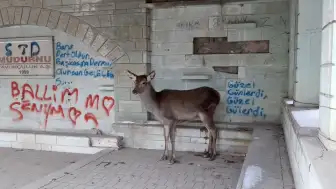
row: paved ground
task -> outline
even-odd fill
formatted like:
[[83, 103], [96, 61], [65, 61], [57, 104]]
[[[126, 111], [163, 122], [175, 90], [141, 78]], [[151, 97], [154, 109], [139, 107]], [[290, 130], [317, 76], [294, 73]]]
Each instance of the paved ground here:
[[78, 154], [65, 153], [51, 152], [35, 151], [31, 150], [21, 150], [6, 148], [0, 148], [0, 189], [10, 189], [19, 188], [26, 184], [27, 184], [45, 176], [50, 173], [65, 167], [70, 164], [74, 163], [83, 158], [88, 157], [88, 155]]
[[181, 164], [168, 165], [168, 161], [158, 162], [160, 156], [163, 151], [128, 149], [123, 149], [119, 151], [109, 151], [94, 155], [90, 161], [78, 163], [72, 167], [67, 169], [61, 170], [47, 178], [42, 179], [23, 188], [26, 189], [103, 189], [107, 188], [116, 189], [173, 189], [177, 188], [186, 189], [235, 189], [240, 172], [243, 163], [244, 157], [227, 155], [224, 154], [217, 157], [216, 161], [210, 162], [206, 159], [196, 156], [192, 153], [184, 152], [178, 152], [176, 158], [180, 160]]

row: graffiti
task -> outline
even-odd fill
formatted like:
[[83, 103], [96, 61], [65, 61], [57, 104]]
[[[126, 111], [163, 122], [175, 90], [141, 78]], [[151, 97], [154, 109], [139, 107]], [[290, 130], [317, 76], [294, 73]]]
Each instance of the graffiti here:
[[220, 28], [224, 27], [225, 24], [233, 24], [252, 23], [256, 23], [257, 27], [287, 27], [288, 23], [286, 17], [282, 16], [270, 16], [262, 17], [250, 15], [251, 16], [238, 15], [240, 16], [230, 16], [216, 17], [212, 17], [211, 24], [211, 28]]
[[[80, 91], [77, 88], [71, 89], [58, 90], [58, 88], [55, 84], [51, 87], [45, 84], [42, 88], [38, 83], [34, 87], [27, 83], [26, 83], [21, 86], [16, 82], [12, 80], [11, 85], [11, 95], [14, 101], [9, 105], [9, 109], [14, 113], [16, 113], [16, 117], [12, 121], [20, 121], [24, 119], [24, 112], [43, 113], [44, 117], [44, 122], [43, 127], [47, 127], [49, 116], [59, 116], [64, 119], [68, 118], [75, 127], [79, 117], [83, 115], [85, 122], [92, 121], [98, 128], [98, 121], [95, 115], [91, 112], [86, 111], [94, 109], [98, 110], [101, 109], [105, 112], [106, 116], [109, 116], [115, 102], [113, 97], [105, 96], [102, 98], [97, 94], [91, 95], [93, 94], [88, 95], [85, 99], [85, 105], [84, 109], [87, 113], [82, 113], [82, 109], [75, 107], [78, 103]], [[66, 109], [62, 106], [68, 102], [66, 101], [70, 101], [74, 104], [70, 108]]]
[[262, 17], [264, 18], [260, 18], [261, 22], [259, 25], [259, 27], [264, 27], [269, 26], [271, 25], [267, 25], [267, 23], [270, 19], [270, 17]]
[[59, 77], [58, 76], [55, 80], [55, 83], [57, 87], [66, 85], [70, 85], [74, 82], [71, 81], [68, 81], [63, 79]]
[[190, 21], [181, 21], [176, 24], [176, 26], [178, 29], [182, 29], [191, 30], [200, 28], [200, 21], [198, 20], [194, 20]]
[[213, 20], [213, 26], [211, 27], [216, 28], [218, 28], [222, 26], [224, 24], [235, 24], [251, 22], [252, 21], [249, 21], [247, 16], [225, 16], [221, 17], [214, 17]]
[[0, 42], [1, 49], [4, 49], [0, 57], [0, 69], [1, 75], [15, 76], [54, 76], [53, 63], [54, 61], [52, 44], [52, 40], [49, 38], [44, 40], [24, 39], [19, 41], [15, 39], [10, 42]]
[[56, 75], [73, 76], [80, 76], [98, 78], [108, 78], [112, 79], [114, 77], [112, 72], [109, 70], [103, 70], [102, 67], [111, 67], [113, 62], [109, 62], [102, 60], [98, 60], [92, 57], [87, 53], [76, 50], [74, 44], [63, 44], [60, 42], [56, 42], [56, 65], [60, 66], [56, 71]]
[[56, 75], [61, 76], [61, 75], [68, 76], [89, 76], [95, 78], [113, 78], [113, 73], [111, 71], [99, 70], [91, 70], [87, 69], [81, 70], [71, 70], [62, 68], [58, 68], [56, 71]]
[[[38, 43], [34, 41], [32, 42], [30, 42], [30, 52], [29, 56], [31, 57], [36, 56], [40, 53], [40, 47]], [[8, 56], [12, 56], [13, 53], [12, 48], [13, 44], [11, 43], [7, 43], [5, 46], [5, 55]], [[21, 50], [21, 54], [22, 56], [26, 56], [26, 49], [28, 48], [28, 44], [24, 43], [24, 44], [19, 43], [17, 46], [18, 49]]]
[[234, 80], [229, 80], [227, 83], [227, 94], [226, 105], [227, 103], [226, 112], [229, 114], [237, 115], [241, 116], [266, 117], [266, 115], [263, 108], [255, 104], [255, 100], [260, 99], [266, 99], [267, 97], [262, 89], [257, 89], [254, 82], [246, 82]]

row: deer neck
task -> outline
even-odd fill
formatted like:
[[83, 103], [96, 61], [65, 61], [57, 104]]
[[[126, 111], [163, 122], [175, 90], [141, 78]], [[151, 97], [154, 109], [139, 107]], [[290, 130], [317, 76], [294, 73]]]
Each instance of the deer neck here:
[[158, 113], [159, 107], [157, 97], [157, 93], [151, 84], [149, 84], [149, 85], [139, 96], [142, 102], [145, 106], [147, 110], [148, 111], [154, 114], [154, 115]]

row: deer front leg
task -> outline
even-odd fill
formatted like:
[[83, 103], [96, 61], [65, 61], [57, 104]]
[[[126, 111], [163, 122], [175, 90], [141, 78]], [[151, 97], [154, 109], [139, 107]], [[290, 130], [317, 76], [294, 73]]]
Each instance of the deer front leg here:
[[168, 148], [169, 132], [169, 126], [165, 125], [164, 125], [163, 129], [164, 137], [165, 145], [163, 153], [160, 159], [160, 161], [167, 160], [168, 158], [167, 153], [168, 155]]
[[169, 164], [179, 163], [178, 162], [176, 159], [175, 148], [176, 128], [176, 124], [175, 122], [170, 125], [170, 130], [169, 128], [170, 135], [169, 133], [172, 148], [171, 153], [170, 159], [169, 160]]

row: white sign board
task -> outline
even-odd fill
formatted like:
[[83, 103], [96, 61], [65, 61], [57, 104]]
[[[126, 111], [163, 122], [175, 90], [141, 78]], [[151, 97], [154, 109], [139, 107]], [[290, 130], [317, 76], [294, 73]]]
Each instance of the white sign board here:
[[54, 60], [53, 41], [52, 37], [36, 37], [34, 38], [14, 38], [0, 39], [0, 76], [4, 77], [54, 77]]

